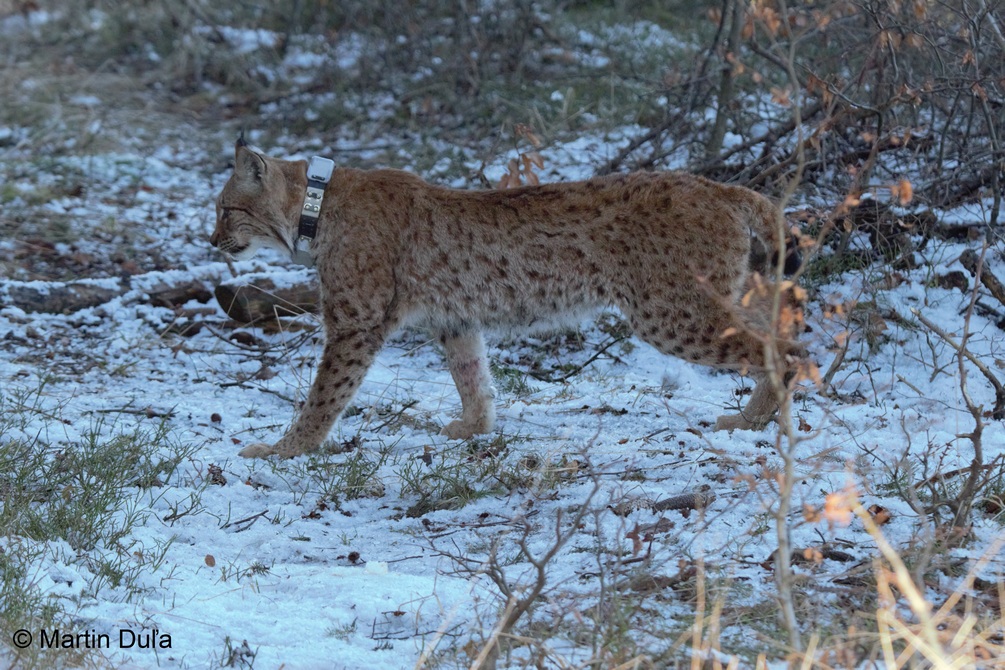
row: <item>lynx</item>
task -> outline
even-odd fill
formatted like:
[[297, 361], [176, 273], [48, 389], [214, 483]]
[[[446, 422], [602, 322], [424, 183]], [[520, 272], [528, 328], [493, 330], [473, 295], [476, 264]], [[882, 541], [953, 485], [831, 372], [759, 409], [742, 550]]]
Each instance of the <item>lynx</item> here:
[[[400, 326], [426, 327], [441, 344], [461, 401], [461, 417], [442, 428], [448, 439], [466, 438], [493, 430], [495, 414], [482, 332], [550, 326], [610, 304], [621, 310], [636, 336], [665, 353], [693, 362], [750, 373], [758, 382], [743, 413], [718, 417], [716, 429], [759, 428], [771, 419], [778, 405], [765, 370], [764, 336], [737, 305], [747, 284], [752, 231], [768, 249], [778, 249], [775, 232], [778, 210], [769, 200], [747, 189], [677, 172], [620, 174], [577, 182], [528, 186], [499, 190], [465, 191], [432, 185], [405, 171], [337, 168], [326, 187], [310, 252], [318, 271], [326, 343], [304, 407], [287, 433], [273, 446], [255, 443], [239, 452], [245, 457], [292, 457], [317, 449], [356, 391], [385, 340]], [[233, 173], [216, 201], [217, 221], [210, 243], [233, 257], [248, 258], [258, 247], [272, 247], [294, 254], [307, 183], [307, 162], [282, 160], [257, 153], [238, 140]], [[789, 361], [798, 353], [798, 345], [785, 339], [782, 352]]]

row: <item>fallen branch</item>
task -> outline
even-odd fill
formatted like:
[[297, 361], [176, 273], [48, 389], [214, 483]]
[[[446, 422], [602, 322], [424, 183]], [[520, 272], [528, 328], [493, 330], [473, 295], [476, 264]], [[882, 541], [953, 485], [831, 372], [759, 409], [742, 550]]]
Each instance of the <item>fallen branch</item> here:
[[[87, 279], [69, 282], [9, 281], [0, 284], [0, 307], [14, 306], [29, 313], [69, 314], [80, 310], [99, 306], [134, 290], [132, 283], [137, 283], [137, 277], [124, 280], [116, 278], [96, 279]], [[208, 302], [212, 296], [202, 279], [187, 279], [176, 284], [159, 281], [154, 283], [153, 288], [144, 291], [139, 301], [162, 307], [175, 307], [194, 299], [200, 302]]]
[[673, 496], [663, 500], [655, 501], [648, 497], [630, 499], [608, 507], [613, 513], [619, 516], [625, 516], [641, 509], [650, 510], [654, 513], [672, 510], [694, 510], [705, 509], [715, 501], [716, 495], [711, 492], [706, 493], [695, 492]]
[[317, 285], [305, 281], [280, 286], [271, 278], [264, 276], [256, 276], [251, 284], [247, 279], [241, 277], [219, 284], [215, 290], [215, 296], [223, 310], [234, 320], [243, 323], [251, 323], [265, 321], [274, 321], [280, 317], [294, 316], [306, 313], [316, 313], [318, 309], [319, 297]]
[[679, 495], [656, 502], [653, 506], [653, 511], [658, 512], [672, 510], [695, 510], [707, 508], [716, 498], [715, 493], [692, 493]]
[[960, 257], [961, 264], [975, 277], [979, 277], [980, 281], [999, 302], [1005, 305], [1005, 287], [1002, 283], [990, 270], [983, 261], [973, 249], [967, 249]]
[[[948, 472], [940, 472], [912, 485], [916, 489], [924, 486], [928, 487], [940, 482], [963, 475], [969, 475], [973, 469], [969, 466], [961, 468], [958, 468]], [[982, 465], [979, 469], [988, 473], [1001, 463], [1002, 458], [1000, 457], [990, 463]]]
[[175, 417], [175, 409], [163, 411], [154, 410], [150, 405], [144, 408], [132, 408], [128, 407], [90, 410], [92, 413], [103, 414], [110, 414], [115, 413], [128, 414], [150, 418], [165, 418], [169, 419]]
[[127, 292], [117, 280], [98, 283], [87, 281], [56, 284], [45, 282], [12, 282], [5, 285], [2, 291], [2, 305], [17, 307], [29, 313], [36, 313], [40, 312], [62, 314], [78, 311], [85, 308], [101, 305]]

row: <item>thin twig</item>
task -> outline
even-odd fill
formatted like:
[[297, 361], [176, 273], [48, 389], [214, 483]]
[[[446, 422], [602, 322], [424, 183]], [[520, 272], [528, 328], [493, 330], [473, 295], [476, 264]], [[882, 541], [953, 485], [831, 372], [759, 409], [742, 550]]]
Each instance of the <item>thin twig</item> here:
[[155, 410], [152, 407], [148, 406], [141, 409], [134, 409], [127, 407], [90, 410], [90, 413], [103, 414], [109, 414], [113, 413], [128, 414], [147, 417], [148, 418], [172, 418], [176, 415], [174, 409], [163, 411], [163, 412]]
[[220, 527], [224, 529], [234, 526], [244, 525], [238, 529], [234, 532], [243, 532], [252, 526], [258, 519], [266, 516], [269, 510], [264, 510], [263, 512], [250, 516], [240, 520], [229, 522]]
[[259, 386], [257, 386], [250, 384], [245, 381], [237, 381], [233, 382], [224, 382], [217, 385], [222, 388], [235, 387], [246, 389], [253, 389], [274, 395], [282, 400], [291, 404], [296, 404], [297, 401], [277, 391]]
[[959, 344], [946, 332], [922, 314], [916, 309], [911, 309], [913, 315], [927, 328], [937, 335], [954, 349], [958, 354], [962, 354], [965, 358], [975, 365], [980, 372], [986, 377], [994, 389], [995, 393], [995, 402], [992, 417], [996, 419], [1005, 419], [1005, 388], [984, 363], [967, 349]]
[[577, 366], [566, 374], [559, 377], [552, 377], [540, 372], [529, 371], [527, 374], [533, 378], [546, 383], [561, 383], [566, 381], [583, 370], [602, 355], [610, 348], [616, 344], [624, 341], [629, 338], [623, 336], [615, 338], [599, 349], [588, 359], [582, 364]]

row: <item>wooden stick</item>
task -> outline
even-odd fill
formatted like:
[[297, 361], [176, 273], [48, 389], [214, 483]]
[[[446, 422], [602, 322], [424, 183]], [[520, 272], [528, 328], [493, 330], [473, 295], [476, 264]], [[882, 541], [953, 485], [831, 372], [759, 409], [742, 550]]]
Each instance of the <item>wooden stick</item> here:
[[980, 280], [993, 296], [1005, 306], [1005, 287], [1002, 283], [990, 270], [979, 255], [972, 249], [967, 249], [960, 257], [961, 264], [975, 277], [979, 276]]

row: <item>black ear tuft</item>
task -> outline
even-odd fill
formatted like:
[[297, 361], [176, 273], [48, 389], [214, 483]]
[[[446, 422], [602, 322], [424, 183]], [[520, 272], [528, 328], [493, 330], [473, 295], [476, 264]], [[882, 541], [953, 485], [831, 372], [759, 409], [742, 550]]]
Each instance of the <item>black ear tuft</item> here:
[[248, 144], [245, 139], [245, 133], [244, 129], [242, 129], [238, 138], [236, 142], [235, 148], [245, 147], [249, 145]]
[[235, 173], [238, 178], [246, 182], [253, 182], [259, 184], [262, 182], [266, 167], [262, 157], [253, 151], [245, 145], [238, 145], [235, 150]]

